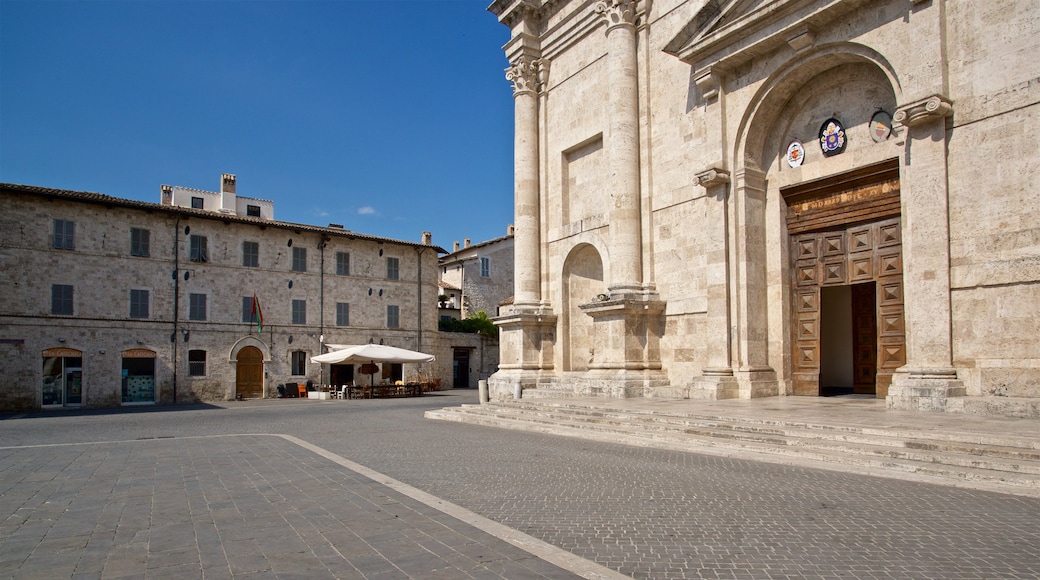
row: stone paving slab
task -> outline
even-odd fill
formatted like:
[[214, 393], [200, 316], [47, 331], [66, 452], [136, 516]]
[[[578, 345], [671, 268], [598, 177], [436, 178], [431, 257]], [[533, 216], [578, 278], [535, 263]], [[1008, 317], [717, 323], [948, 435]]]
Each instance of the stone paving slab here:
[[347, 461], [315, 446], [281, 437], [251, 435], [164, 439], [5, 448], [0, 451], [0, 578], [565, 578], [578, 576], [444, 512], [453, 509], [478, 521], [482, 518], [442, 501], [441, 510], [406, 495], [412, 488], [370, 470], [358, 474]]

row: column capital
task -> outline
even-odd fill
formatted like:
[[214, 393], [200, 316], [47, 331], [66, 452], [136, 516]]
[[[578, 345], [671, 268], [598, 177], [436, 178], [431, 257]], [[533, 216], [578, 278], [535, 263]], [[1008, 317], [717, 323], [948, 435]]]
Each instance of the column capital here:
[[723, 185], [731, 181], [729, 172], [723, 169], [716, 167], [712, 167], [696, 174], [697, 179], [699, 184], [706, 189], [710, 189], [716, 186]]
[[505, 69], [506, 79], [513, 84], [514, 98], [523, 94], [535, 94], [547, 84], [549, 64], [546, 58], [534, 58], [527, 56], [520, 56], [511, 61], [511, 66]]
[[635, 4], [635, 0], [600, 0], [595, 5], [595, 11], [603, 16], [607, 24], [607, 34], [613, 29], [619, 27], [634, 27]]
[[951, 116], [953, 112], [952, 102], [943, 96], [937, 94], [898, 108], [893, 118], [894, 122], [907, 127], [912, 127], [930, 121]]

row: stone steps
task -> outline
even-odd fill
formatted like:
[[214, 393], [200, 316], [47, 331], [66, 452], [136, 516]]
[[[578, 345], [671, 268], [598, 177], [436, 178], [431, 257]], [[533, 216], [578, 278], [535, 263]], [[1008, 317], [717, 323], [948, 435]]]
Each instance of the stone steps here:
[[1030, 495], [1040, 495], [1040, 441], [1030, 438], [950, 431], [920, 430], [906, 427], [858, 426], [767, 417], [730, 416], [603, 408], [571, 404], [561, 399], [526, 399], [427, 411], [426, 416], [431, 418], [628, 444], [695, 452], [737, 453], [776, 458], [820, 467], [855, 466], [877, 474], [898, 473], [937, 478], [949, 481], [991, 484], [997, 489], [1014, 488]]

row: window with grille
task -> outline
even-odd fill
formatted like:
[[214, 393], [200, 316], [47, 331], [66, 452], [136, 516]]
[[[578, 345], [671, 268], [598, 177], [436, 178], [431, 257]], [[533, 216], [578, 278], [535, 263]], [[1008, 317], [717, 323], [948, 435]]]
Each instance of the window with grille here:
[[205, 294], [191, 293], [189, 296], [189, 320], [204, 321], [207, 319], [207, 297]]
[[197, 235], [190, 235], [190, 261], [195, 262], [208, 262], [208, 241], [205, 236]]
[[399, 279], [399, 258], [389, 257], [387, 259], [387, 279], [394, 280]]
[[307, 253], [306, 248], [301, 248], [297, 247], [292, 249], [292, 271], [305, 272], [307, 271]]
[[349, 326], [349, 303], [336, 303], [336, 326]]
[[141, 257], [149, 257], [150, 253], [150, 231], [142, 228], [131, 228], [131, 255]]
[[292, 302], [292, 324], [306, 324], [306, 300], [294, 300]]
[[399, 306], [395, 305], [387, 305], [387, 328], [400, 328], [400, 319]]
[[306, 351], [293, 351], [291, 354], [291, 374], [294, 376], [302, 376], [306, 374]]
[[149, 290], [142, 290], [132, 289], [130, 292], [130, 318], [149, 318]]
[[52, 314], [57, 315], [73, 315], [73, 285], [52, 285]]
[[346, 252], [336, 252], [336, 275], [349, 276], [350, 274], [350, 253]]
[[206, 363], [207, 353], [203, 350], [189, 350], [188, 356], [189, 366], [189, 376], [206, 376]]
[[490, 258], [486, 257], [480, 257], [480, 277], [485, 278], [489, 278], [491, 275], [491, 269]]
[[74, 242], [75, 224], [72, 220], [56, 219], [53, 222], [53, 249], [75, 250], [75, 246]]
[[244, 241], [242, 245], [243, 259], [242, 263], [243, 267], [250, 267], [255, 268], [259, 267], [259, 242]]

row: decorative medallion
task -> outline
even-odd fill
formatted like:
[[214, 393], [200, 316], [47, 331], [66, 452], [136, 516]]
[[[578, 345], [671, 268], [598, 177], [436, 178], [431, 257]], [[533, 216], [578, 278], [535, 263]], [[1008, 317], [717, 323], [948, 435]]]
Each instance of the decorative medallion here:
[[878, 110], [872, 117], [869, 126], [871, 138], [876, 142], [880, 143], [888, 139], [892, 132], [892, 117], [886, 112], [882, 110]]
[[802, 143], [797, 140], [793, 140], [789, 145], [787, 149], [786, 159], [789, 166], [793, 168], [800, 166], [803, 162], [805, 153]]
[[836, 155], [844, 152], [847, 142], [844, 128], [840, 121], [834, 118], [831, 118], [824, 122], [820, 129], [819, 136], [820, 146], [825, 157]]

